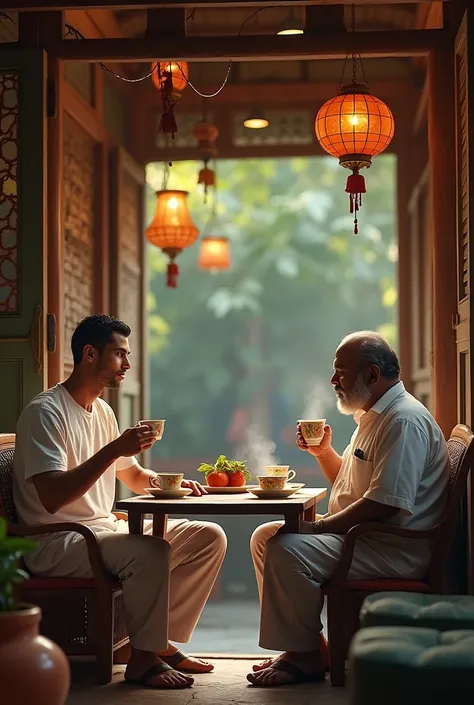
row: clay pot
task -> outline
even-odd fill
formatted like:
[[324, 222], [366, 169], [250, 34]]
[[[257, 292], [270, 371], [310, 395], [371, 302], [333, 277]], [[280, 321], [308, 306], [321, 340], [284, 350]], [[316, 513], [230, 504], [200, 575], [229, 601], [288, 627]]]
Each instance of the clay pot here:
[[17, 705], [63, 705], [67, 698], [70, 682], [70, 672], [68, 660], [62, 650], [53, 642], [39, 634], [39, 625], [41, 618], [41, 610], [37, 606], [25, 604], [18, 611], [0, 612], [0, 680], [2, 693], [9, 703]]

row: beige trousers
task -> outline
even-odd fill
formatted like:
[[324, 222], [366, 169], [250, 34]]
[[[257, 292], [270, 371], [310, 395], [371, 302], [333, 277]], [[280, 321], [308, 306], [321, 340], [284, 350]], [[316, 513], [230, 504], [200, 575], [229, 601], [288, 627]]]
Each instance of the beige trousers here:
[[[318, 650], [322, 628], [320, 617], [324, 601], [320, 586], [333, 574], [341, 555], [344, 537], [339, 535], [325, 534], [320, 535], [290, 534], [274, 535], [283, 522], [271, 522], [258, 527], [251, 538], [251, 553], [255, 569], [261, 604], [260, 640], [259, 645], [263, 648], [280, 651], [306, 652]], [[430, 558], [430, 545], [420, 541], [412, 541], [407, 549], [406, 542], [399, 545], [373, 538], [357, 541], [348, 579], [371, 579], [380, 577], [413, 579], [420, 578], [425, 574]]]
[[[105, 530], [96, 532], [106, 569], [122, 581], [127, 627], [133, 648], [148, 651], [164, 651], [170, 639], [184, 644], [189, 641], [214, 584], [226, 552], [226, 537], [221, 527], [213, 523], [182, 520], [169, 520], [165, 540], [151, 535], [152, 522], [145, 522], [144, 535], [129, 535], [127, 521], [118, 520], [115, 531]], [[85, 578], [93, 577], [84, 540], [78, 533], [62, 533], [56, 535], [26, 563], [34, 575]]]

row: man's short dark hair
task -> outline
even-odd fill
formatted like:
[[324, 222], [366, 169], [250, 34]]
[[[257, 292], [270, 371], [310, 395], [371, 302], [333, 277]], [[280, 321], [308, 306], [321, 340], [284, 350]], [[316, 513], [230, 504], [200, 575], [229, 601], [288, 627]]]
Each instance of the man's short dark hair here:
[[394, 380], [398, 378], [400, 374], [400, 364], [396, 353], [381, 335], [373, 331], [360, 331], [351, 334], [345, 337], [341, 344], [344, 344], [353, 341], [358, 341], [360, 345], [361, 363], [364, 366], [376, 365], [380, 369], [380, 373], [382, 377], [388, 380]]
[[71, 343], [74, 365], [80, 364], [82, 360], [84, 347], [89, 344], [102, 353], [106, 345], [111, 342], [112, 336], [115, 332], [128, 338], [131, 334], [131, 330], [129, 326], [121, 320], [102, 314], [96, 314], [85, 318], [78, 324], [72, 336]]

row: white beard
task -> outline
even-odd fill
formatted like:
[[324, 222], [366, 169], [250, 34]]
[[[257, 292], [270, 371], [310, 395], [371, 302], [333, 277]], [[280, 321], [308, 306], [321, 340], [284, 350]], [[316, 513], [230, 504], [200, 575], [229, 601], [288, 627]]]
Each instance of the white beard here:
[[367, 403], [371, 396], [371, 391], [364, 381], [361, 373], [359, 373], [352, 391], [350, 392], [337, 392], [337, 407], [340, 413], [347, 415], [353, 415]]

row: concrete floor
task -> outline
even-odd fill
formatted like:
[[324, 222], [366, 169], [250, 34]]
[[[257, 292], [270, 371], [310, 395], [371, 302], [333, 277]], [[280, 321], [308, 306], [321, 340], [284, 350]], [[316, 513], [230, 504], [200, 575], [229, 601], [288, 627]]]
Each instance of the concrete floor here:
[[[169, 705], [224, 705], [232, 703], [239, 705], [295, 705], [316, 705], [349, 705], [348, 692], [343, 688], [333, 688], [329, 683], [305, 684], [292, 687], [283, 687], [270, 689], [254, 688], [247, 683], [245, 675], [251, 670], [252, 660], [215, 660], [215, 673], [196, 677], [194, 686], [190, 689], [179, 691], [160, 691], [124, 685], [122, 681], [124, 666], [114, 667], [114, 681], [106, 686], [96, 686], [83, 680], [77, 672], [74, 675], [74, 684], [66, 705], [132, 705], [146, 705], [150, 703]], [[89, 667], [87, 676], [93, 676]]]

